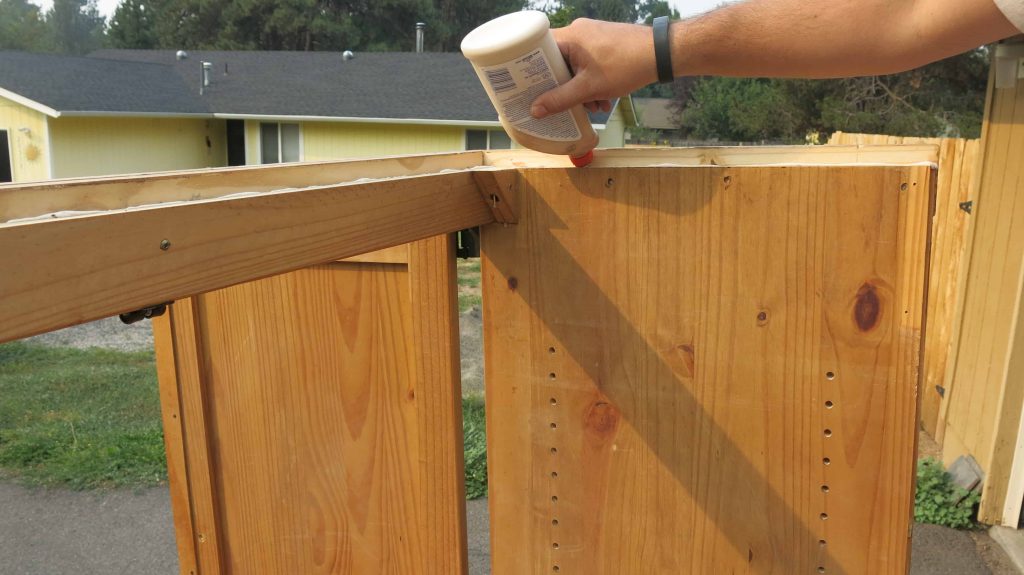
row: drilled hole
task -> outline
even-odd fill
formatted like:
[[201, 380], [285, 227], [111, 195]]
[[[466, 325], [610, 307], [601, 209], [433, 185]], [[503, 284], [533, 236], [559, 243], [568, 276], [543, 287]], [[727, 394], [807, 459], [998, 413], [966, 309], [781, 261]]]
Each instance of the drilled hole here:
[[549, 378], [549, 379], [554, 380], [556, 379], [556, 374], [553, 372], [552, 372], [548, 374]]
[[605, 187], [610, 187], [614, 185], [614, 179], [612, 178], [608, 178], [605, 185], [607, 186]]
[[825, 375], [828, 380], [834, 380], [835, 376], [835, 373], [831, 371], [827, 371]]
[[558, 473], [554, 471], [550, 473], [552, 478], [556, 478], [558, 477]]
[[559, 523], [558, 519], [552, 519], [552, 523], [551, 521], [552, 526], [558, 526], [559, 524]]
[[554, 354], [556, 351], [555, 347], [549, 347], [548, 350], [549, 354]]
[[908, 187], [907, 183], [902, 183], [900, 186], [900, 190], [902, 191], [906, 191], [908, 188]]
[[834, 404], [831, 400], [829, 400], [825, 402], [825, 406], [828, 410], [829, 409], [833, 408]]
[[555, 572], [559, 572], [560, 571], [560, 567], [558, 565], [554, 565], [552, 569], [554, 573]]
[[551, 501], [554, 503], [558, 501], [558, 496], [554, 495], [552, 496], [551, 497]]
[[554, 455], [555, 454], [557, 454], [557, 448], [553, 447], [550, 448], [550, 453]]
[[549, 399], [549, 401], [552, 406], [557, 405], [557, 399], [553, 397]]
[[827, 485], [822, 485], [821, 487], [821, 491], [824, 493], [828, 493], [830, 490], [829, 486]]
[[817, 569], [817, 572], [820, 573], [825, 573], [826, 571], [825, 567], [821, 566], [820, 565]]
[[550, 428], [552, 429], [556, 429], [557, 428], [557, 424], [555, 422], [551, 422], [550, 424]]
[[822, 460], [823, 465], [829, 466], [831, 462], [830, 459], [831, 458], [826, 457]]
[[557, 550], [558, 548], [559, 550], [559, 543], [555, 542], [552, 543], [552, 548]]
[[831, 437], [832, 435], [832, 430], [830, 429], [825, 429], [824, 432], [824, 436], [827, 437]]
[[730, 176], [725, 176], [723, 179], [724, 183], [727, 185], [729, 185], [731, 183], [732, 179], [732, 177]]
[[823, 513], [820, 514], [820, 519], [823, 520], [823, 521], [828, 519], [828, 514], [823, 512]]
[[820, 547], [825, 547], [827, 544], [826, 540], [822, 539], [818, 541], [818, 543]]

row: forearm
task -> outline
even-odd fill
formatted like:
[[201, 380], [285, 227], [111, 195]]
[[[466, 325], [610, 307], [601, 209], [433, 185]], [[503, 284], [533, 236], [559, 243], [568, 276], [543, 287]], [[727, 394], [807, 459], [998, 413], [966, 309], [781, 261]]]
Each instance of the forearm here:
[[1014, 34], [1016, 30], [1005, 18], [991, 0], [974, 0], [952, 3], [947, 0], [834, 0], [829, 2], [800, 0], [750, 0], [724, 7], [699, 17], [674, 23], [670, 31], [675, 76], [712, 75], [726, 76], [826, 78], [886, 74], [908, 70]]

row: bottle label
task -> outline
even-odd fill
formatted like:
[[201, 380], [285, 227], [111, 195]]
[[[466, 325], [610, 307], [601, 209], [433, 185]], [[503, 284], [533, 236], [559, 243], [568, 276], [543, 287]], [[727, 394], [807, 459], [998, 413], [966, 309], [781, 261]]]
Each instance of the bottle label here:
[[556, 141], [574, 141], [581, 137], [580, 129], [571, 113], [567, 111], [554, 114], [542, 119], [533, 118], [530, 113], [531, 104], [541, 94], [559, 85], [544, 53], [540, 48], [513, 60], [497, 65], [480, 68], [490, 85], [497, 101], [501, 115], [518, 130], [533, 136]]

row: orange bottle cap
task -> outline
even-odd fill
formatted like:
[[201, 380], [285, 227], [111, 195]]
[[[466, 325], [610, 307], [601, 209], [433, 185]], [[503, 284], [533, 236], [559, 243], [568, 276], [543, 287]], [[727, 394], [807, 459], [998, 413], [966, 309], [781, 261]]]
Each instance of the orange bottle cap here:
[[591, 150], [586, 153], [580, 156], [570, 156], [570, 159], [573, 165], [577, 167], [584, 167], [588, 165], [593, 161], [594, 157], [593, 150]]

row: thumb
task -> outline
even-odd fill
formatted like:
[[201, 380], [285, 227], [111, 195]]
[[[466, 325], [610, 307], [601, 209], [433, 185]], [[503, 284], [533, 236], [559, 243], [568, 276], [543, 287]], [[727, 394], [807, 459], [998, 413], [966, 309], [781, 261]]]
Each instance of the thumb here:
[[531, 105], [531, 115], [537, 118], [542, 118], [568, 109], [587, 100], [587, 94], [580, 76], [575, 76], [567, 82], [538, 96]]

